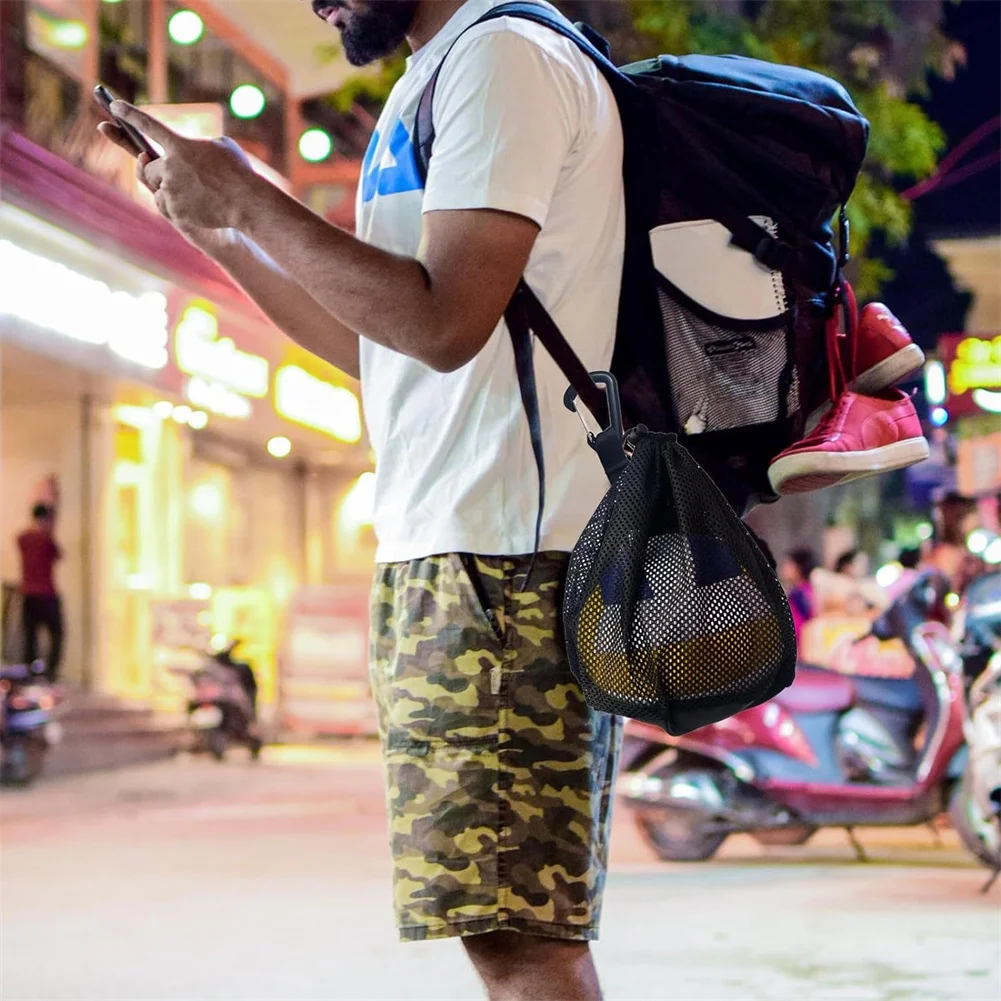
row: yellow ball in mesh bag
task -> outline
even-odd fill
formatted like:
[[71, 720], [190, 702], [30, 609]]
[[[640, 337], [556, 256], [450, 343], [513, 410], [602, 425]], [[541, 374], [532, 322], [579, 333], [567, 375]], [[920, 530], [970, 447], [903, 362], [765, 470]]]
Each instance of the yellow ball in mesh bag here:
[[739, 691], [754, 680], [748, 677], [749, 666], [754, 665], [754, 673], [776, 668], [782, 648], [780, 624], [774, 615], [765, 614], [705, 635], [656, 644], [636, 651], [646, 663], [632, 666], [622, 650], [599, 649], [599, 628], [606, 605], [599, 584], [587, 596], [579, 620], [577, 639], [579, 662], [593, 684], [614, 698], [653, 706], [663, 697], [674, 699], [710, 698]]

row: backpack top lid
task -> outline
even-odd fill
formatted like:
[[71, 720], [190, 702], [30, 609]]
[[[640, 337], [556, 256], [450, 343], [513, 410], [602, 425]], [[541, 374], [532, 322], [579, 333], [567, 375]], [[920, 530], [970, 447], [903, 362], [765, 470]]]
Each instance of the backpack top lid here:
[[[693, 218], [716, 218], [737, 236], [745, 217], [765, 215], [773, 219], [793, 252], [788, 268], [814, 292], [827, 292], [833, 284], [837, 261], [833, 249], [832, 216], [849, 198], [865, 156], [870, 126], [841, 84], [817, 72], [740, 56], [664, 55], [618, 68], [609, 60], [607, 43], [590, 27], [573, 24], [550, 8], [525, 0], [492, 7], [477, 23], [509, 15], [546, 25], [574, 42], [593, 59], [613, 89], [622, 116], [626, 147], [627, 214], [635, 231], [643, 223]], [[430, 142], [430, 103], [433, 81], [427, 97], [422, 134]], [[418, 152], [426, 164], [431, 150]]]
[[[865, 156], [870, 125], [857, 109], [844, 87], [834, 80], [813, 71], [740, 56], [661, 56], [622, 68], [625, 73], [668, 104], [672, 113], [681, 115], [709, 130], [721, 144], [712, 151], [717, 159], [746, 156], [750, 149], [756, 149], [784, 174], [792, 171], [830, 188], [830, 200], [843, 204], [850, 196]], [[725, 139], [726, 131], [746, 141], [732, 147]]]
[[833, 283], [836, 265], [831, 220], [852, 193], [865, 156], [870, 127], [840, 83], [812, 71], [743, 57], [694, 55], [685, 57], [661, 56], [625, 67], [623, 73], [644, 97], [638, 103], [646, 109], [649, 138], [645, 158], [657, 161], [648, 167], [659, 222], [702, 217], [717, 218], [736, 233], [742, 218], [767, 215], [778, 225], [782, 241], [793, 250], [796, 276], [813, 291], [826, 292]]

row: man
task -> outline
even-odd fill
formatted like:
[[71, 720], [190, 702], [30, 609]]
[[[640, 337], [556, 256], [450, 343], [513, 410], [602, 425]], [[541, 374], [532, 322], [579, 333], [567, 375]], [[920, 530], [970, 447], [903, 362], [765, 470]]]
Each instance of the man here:
[[[467, 29], [497, 0], [312, 0], [315, 12], [340, 31], [348, 60], [361, 65], [392, 52], [406, 38], [414, 54], [385, 106], [364, 162], [357, 209], [358, 240], [340, 231], [253, 174], [233, 143], [179, 139], [147, 115], [122, 104], [114, 110], [165, 147], [163, 159], [138, 165], [163, 214], [224, 267], [291, 338], [360, 379], [368, 428], [377, 457], [375, 526], [379, 540], [373, 610], [373, 685], [381, 719], [388, 778], [396, 910], [403, 940], [460, 936], [492, 999], [595, 999], [601, 995], [587, 944], [597, 933], [606, 864], [618, 722], [588, 709], [569, 673], [558, 613], [568, 555], [608, 485], [575, 419], [560, 404], [566, 382], [544, 350], [534, 352], [547, 476], [540, 552], [533, 562], [538, 483], [503, 310], [523, 274], [590, 370], [608, 368], [612, 350], [624, 244], [621, 126], [612, 93], [592, 62], [552, 30], [509, 17]], [[448, 52], [434, 100], [435, 146], [426, 185], [422, 188], [411, 143], [417, 104], [426, 82]], [[103, 125], [106, 136], [121, 140], [114, 125]]]
[[53, 538], [55, 510], [40, 502], [32, 509], [32, 527], [22, 532], [17, 539], [22, 565], [22, 596], [23, 658], [26, 663], [34, 662], [38, 654], [38, 636], [43, 628], [48, 635], [47, 674], [53, 682], [58, 676], [64, 633], [61, 603], [54, 581], [54, 566], [62, 557], [61, 549]]

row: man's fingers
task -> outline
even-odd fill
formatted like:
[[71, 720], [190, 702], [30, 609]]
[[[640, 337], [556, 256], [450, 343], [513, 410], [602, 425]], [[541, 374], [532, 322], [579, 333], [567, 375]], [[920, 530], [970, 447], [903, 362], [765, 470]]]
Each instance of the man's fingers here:
[[146, 154], [142, 154], [137, 158], [135, 171], [137, 180], [151, 191], [155, 193], [155, 189], [146, 174], [146, 167], [152, 162]]
[[165, 195], [162, 191], [158, 190], [154, 194], [154, 198], [158, 209], [162, 216], [169, 220], [170, 220], [170, 216]]
[[183, 138], [159, 120], [123, 101], [114, 101], [111, 105], [112, 114], [130, 124], [168, 150], [176, 148]]
[[144, 160], [142, 176], [145, 184], [154, 192], [158, 191], [163, 182], [165, 169], [163, 159], [150, 159], [144, 154], [142, 159]]
[[120, 127], [112, 122], [100, 122], [97, 127], [100, 133], [109, 140], [131, 154], [135, 156], [135, 148]]

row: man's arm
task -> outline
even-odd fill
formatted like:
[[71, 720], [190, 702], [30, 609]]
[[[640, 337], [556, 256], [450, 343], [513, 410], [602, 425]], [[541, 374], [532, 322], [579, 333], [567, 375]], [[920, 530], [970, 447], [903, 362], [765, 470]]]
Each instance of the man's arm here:
[[154, 193], [160, 211], [185, 233], [202, 228], [236, 228], [258, 247], [345, 328], [444, 372], [463, 366], [479, 352], [493, 333], [526, 265], [579, 127], [579, 84], [574, 75], [552, 61], [539, 47], [509, 31], [471, 40], [463, 54], [461, 73], [455, 55], [442, 77], [436, 99], [437, 134], [424, 203], [424, 233], [417, 259], [393, 254], [363, 242], [332, 225], [253, 172], [237, 146], [228, 140], [187, 140], [132, 106], [116, 102], [112, 111], [164, 147], [164, 157], [141, 165], [141, 177]]
[[354, 378], [359, 378], [359, 358], [358, 335], [336, 319], [325, 309], [294, 279], [243, 234], [235, 230], [214, 230], [211, 239], [197, 241], [199, 246], [224, 268], [275, 325], [294, 341], [313, 354], [324, 359]]
[[[480, 210], [431, 212], [424, 215], [424, 251], [418, 260], [393, 254], [367, 244], [322, 219], [305, 206], [250, 170], [238, 148], [228, 140], [189, 140], [174, 133], [163, 124], [129, 105], [120, 105], [121, 115], [163, 146], [166, 154], [158, 160], [139, 159], [139, 176], [153, 192], [161, 212], [194, 243], [208, 251], [292, 340], [354, 375], [358, 372], [358, 334], [446, 372], [463, 366], [477, 354], [494, 331], [526, 265], [540, 225], [511, 212]], [[212, 230], [234, 230], [243, 236], [222, 247]], [[102, 133], [118, 139], [102, 122]]]
[[420, 260], [391, 254], [363, 242], [331, 225], [269, 183], [257, 198], [245, 202], [237, 227], [296, 278], [307, 292], [346, 327], [358, 331], [370, 340], [420, 360], [437, 371], [453, 371], [473, 359], [492, 334], [524, 270], [540, 227], [529, 219], [504, 212], [472, 210], [426, 213]]

